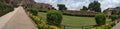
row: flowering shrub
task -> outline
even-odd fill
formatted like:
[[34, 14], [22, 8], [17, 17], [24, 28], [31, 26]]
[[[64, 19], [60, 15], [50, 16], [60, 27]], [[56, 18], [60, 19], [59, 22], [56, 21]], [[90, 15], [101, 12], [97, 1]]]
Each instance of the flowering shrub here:
[[112, 22], [106, 23], [106, 24], [95, 27], [91, 28], [92, 29], [111, 29], [112, 25], [114, 25], [115, 21], [110, 21]]
[[37, 25], [38, 28], [41, 29], [61, 29], [58, 27], [46, 24], [45, 22], [36, 16], [32, 15], [34, 14], [29, 14], [29, 15], [32, 19]]

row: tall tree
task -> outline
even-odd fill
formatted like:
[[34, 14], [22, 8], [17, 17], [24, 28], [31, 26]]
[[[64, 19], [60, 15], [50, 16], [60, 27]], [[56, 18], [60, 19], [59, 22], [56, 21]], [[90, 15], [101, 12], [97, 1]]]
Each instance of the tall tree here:
[[85, 6], [82, 6], [84, 7], [80, 10], [87, 10], [89, 9]]
[[101, 7], [100, 9], [101, 4], [97, 1], [93, 1], [95, 2], [91, 2], [88, 7], [89, 10], [97, 12], [101, 12]]
[[66, 6], [63, 4], [59, 4], [57, 5], [59, 8], [59, 10], [67, 10]]

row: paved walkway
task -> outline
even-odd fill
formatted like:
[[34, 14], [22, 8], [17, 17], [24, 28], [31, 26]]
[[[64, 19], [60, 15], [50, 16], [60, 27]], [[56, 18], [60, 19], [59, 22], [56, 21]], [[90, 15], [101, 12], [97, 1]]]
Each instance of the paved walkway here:
[[16, 7], [14, 11], [7, 14], [1, 17], [0, 18], [0, 29], [38, 29], [33, 22], [27, 15], [24, 10], [23, 7], [19, 6], [17, 9]]
[[118, 23], [114, 26], [113, 25], [112, 29], [120, 29], [120, 22]]

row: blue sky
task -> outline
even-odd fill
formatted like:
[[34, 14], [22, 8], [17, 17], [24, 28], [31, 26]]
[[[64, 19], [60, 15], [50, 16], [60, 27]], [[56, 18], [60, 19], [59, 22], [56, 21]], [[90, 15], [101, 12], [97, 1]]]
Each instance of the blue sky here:
[[[88, 7], [89, 3], [95, 1], [93, 0], [35, 0], [36, 2], [41, 3], [46, 3], [52, 5], [54, 6], [52, 7], [58, 8], [57, 5], [58, 4], [65, 4], [69, 11], [70, 10], [79, 10], [84, 6]], [[120, 0], [99, 0], [97, 1], [101, 3], [101, 7], [102, 11], [108, 8], [113, 8], [119, 6], [120, 6]]]

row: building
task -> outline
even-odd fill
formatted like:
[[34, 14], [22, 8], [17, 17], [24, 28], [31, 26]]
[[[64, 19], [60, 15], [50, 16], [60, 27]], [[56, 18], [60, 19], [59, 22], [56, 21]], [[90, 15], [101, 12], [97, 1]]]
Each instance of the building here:
[[57, 10], [53, 7], [51, 6], [53, 5], [42, 3], [38, 3], [33, 6], [38, 9], [40, 10], [38, 11], [42, 11], [45, 12], [51, 10]]
[[109, 16], [109, 15], [114, 14], [120, 14], [120, 7], [115, 7], [117, 8], [109, 8], [103, 11], [103, 13], [104, 13]]

